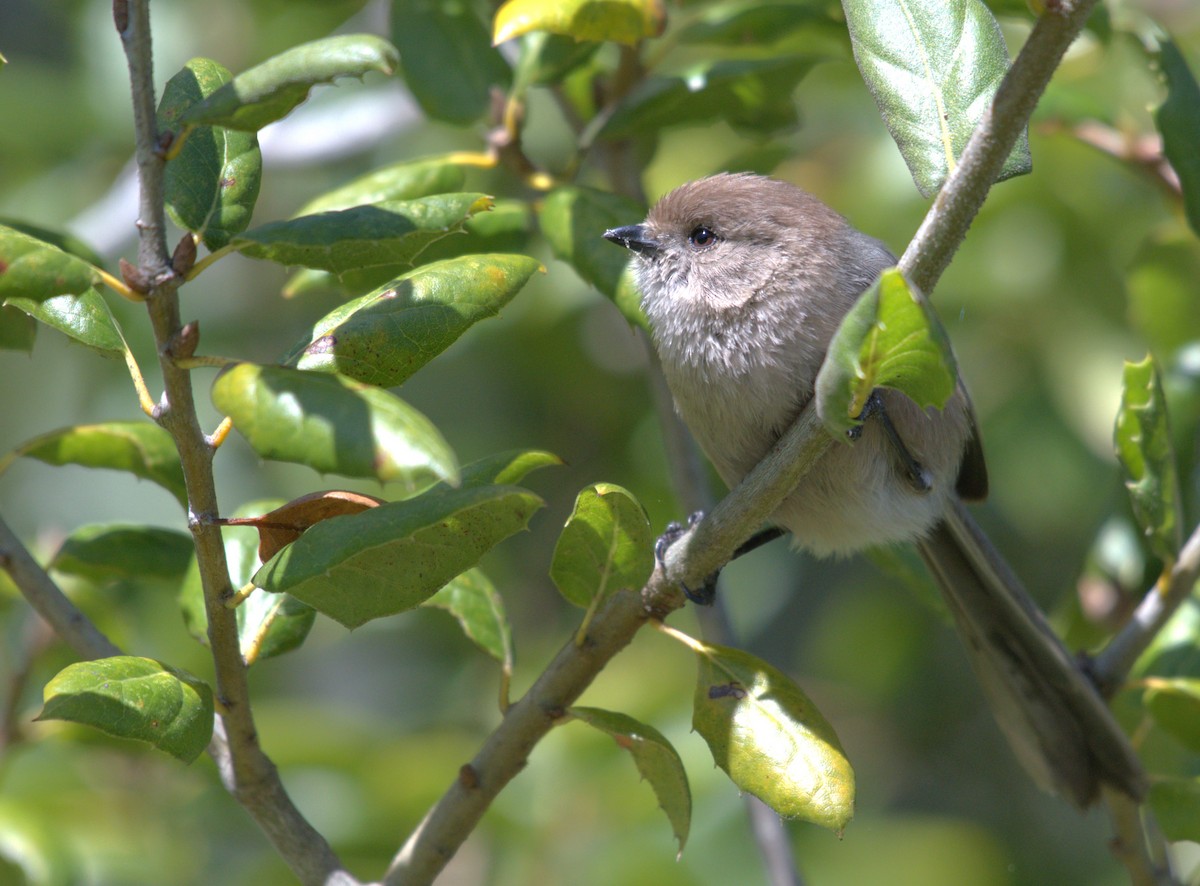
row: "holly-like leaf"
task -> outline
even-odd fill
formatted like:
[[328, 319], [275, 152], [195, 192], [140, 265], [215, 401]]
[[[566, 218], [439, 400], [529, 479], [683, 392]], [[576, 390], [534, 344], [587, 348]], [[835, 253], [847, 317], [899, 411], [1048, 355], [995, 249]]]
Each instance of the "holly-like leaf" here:
[[564, 186], [554, 190], [543, 201], [539, 218], [541, 229], [557, 257], [569, 263], [583, 279], [616, 303], [629, 322], [646, 328], [646, 322], [637, 300], [627, 298], [633, 283], [627, 276], [629, 257], [627, 250], [617, 249], [602, 237], [605, 230], [636, 223], [645, 216], [645, 209], [632, 201], [614, 194], [577, 186]]
[[[856, 62], [890, 132], [896, 142], [922, 196], [929, 197], [936, 193], [959, 159], [973, 130], [990, 106], [995, 93], [1009, 66], [1009, 55], [999, 26], [983, 0], [842, 0]], [[1023, 133], [1005, 162], [999, 180], [1030, 172], [1031, 165], [1027, 134]]]
[[392, 74], [399, 63], [397, 49], [385, 40], [369, 33], [331, 37], [306, 43], [288, 50], [240, 74], [198, 103], [190, 107], [179, 119], [181, 124], [219, 126], [238, 130], [255, 131], [283, 117], [305, 100], [313, 86], [331, 82], [340, 77], [361, 77], [372, 70]]
[[1147, 681], [1148, 687], [1143, 700], [1145, 708], [1159, 726], [1176, 739], [1191, 752], [1200, 754], [1200, 679], [1192, 678], [1162, 679], [1152, 678]]
[[493, 42], [498, 44], [533, 31], [544, 31], [573, 38], [578, 41], [610, 41], [633, 45], [644, 39], [661, 36], [666, 24], [666, 12], [662, 0], [507, 0], [496, 13], [493, 30]]
[[551, 577], [562, 595], [577, 606], [587, 608], [616, 590], [641, 588], [654, 567], [653, 550], [654, 540], [648, 519], [642, 506], [627, 490], [612, 484], [600, 483], [586, 488], [579, 493], [573, 510], [556, 544], [550, 570]]
[[411, 200], [427, 196], [458, 191], [465, 178], [463, 167], [453, 161], [451, 154], [401, 162], [375, 170], [310, 200], [294, 215], [298, 217], [345, 209], [356, 206], [396, 200]]
[[654, 728], [622, 713], [587, 707], [572, 707], [567, 711], [577, 719], [611, 736], [620, 748], [629, 751], [640, 774], [650, 785], [660, 806], [667, 816], [682, 853], [690, 829], [691, 811], [691, 794], [683, 764], [677, 752], [668, 740]]
[[441, 609], [451, 614], [459, 624], [465, 635], [481, 649], [504, 666], [511, 667], [512, 657], [511, 631], [506, 615], [502, 599], [492, 583], [480, 569], [472, 568], [457, 576], [421, 604], [423, 606]]
[[190, 675], [148, 658], [119, 656], [72, 664], [57, 674], [45, 687], [43, 708], [38, 720], [63, 720], [85, 724], [117, 737], [146, 742], [186, 763], [192, 761], [203, 752], [212, 736], [214, 713], [212, 692], [206, 683]]
[[792, 127], [797, 123], [797, 108], [791, 97], [798, 83], [812, 68], [818, 58], [791, 54], [780, 57], [707, 61], [696, 64], [676, 75], [647, 77], [624, 98], [598, 131], [599, 138], [626, 138], [654, 133], [666, 127], [722, 121], [760, 136]]
[[460, 230], [470, 217], [491, 207], [491, 198], [481, 194], [461, 193], [439, 195], [408, 201], [387, 201], [269, 223], [241, 234], [232, 241], [237, 249], [251, 257], [332, 272], [348, 289], [361, 291], [381, 284], [415, 264], [422, 251], [430, 244]]
[[1123, 470], [1135, 516], [1154, 554], [1166, 562], [1174, 562], [1181, 543], [1182, 515], [1178, 475], [1161, 380], [1153, 360], [1149, 356], [1139, 363], [1126, 362], [1121, 406], [1114, 431], [1114, 445]]
[[698, 643], [699, 676], [694, 699], [693, 728], [706, 740], [714, 759], [740, 789], [755, 795], [782, 816], [801, 818], [841, 833], [854, 814], [855, 776], [833, 729], [799, 687], [777, 669], [741, 650]]
[[873, 389], [887, 387], [900, 390], [920, 406], [942, 408], [955, 390], [957, 375], [954, 357], [947, 337], [927, 299], [895, 269], [888, 270], [859, 298], [834, 335], [816, 382], [817, 410], [829, 431], [838, 436], [855, 425]]
[[1196, 150], [1200, 142], [1200, 88], [1183, 55], [1173, 41], [1163, 38], [1159, 44], [1157, 60], [1168, 89], [1167, 98], [1155, 113], [1156, 124], [1162, 136], [1164, 153], [1179, 177], [1187, 218], [1194, 232], [1200, 235], [1200, 150]]
[[407, 84], [422, 109], [429, 117], [458, 124], [468, 124], [483, 116], [490, 108], [493, 90], [506, 90], [511, 80], [511, 71], [503, 56], [491, 45], [487, 28], [470, 3], [449, 3], [436, 0], [392, 0], [392, 37], [400, 52], [401, 68]]
[[140, 422], [116, 422], [68, 427], [46, 433], [24, 443], [0, 460], [1, 469], [17, 456], [29, 457], [54, 465], [76, 464], [87, 467], [128, 471], [140, 478], [151, 480], [168, 491], [186, 508], [187, 496], [181, 463], [169, 433], [159, 426], [144, 421]]
[[287, 592], [351, 629], [370, 620], [402, 612], [421, 604], [450, 580], [476, 564], [480, 557], [503, 539], [523, 528], [542, 502], [538, 496], [520, 488], [501, 486], [465, 489], [439, 487], [414, 498], [384, 504], [354, 515], [338, 517], [320, 522], [270, 560], [254, 577], [254, 584], [270, 592]]
[[311, 334], [294, 347], [284, 361], [301, 369], [339, 372], [356, 380], [387, 387], [399, 385], [450, 345], [478, 321], [497, 314], [541, 266], [536, 259], [521, 255], [467, 256], [421, 266], [372, 293], [342, 305], [316, 323]]
[[[299, 647], [307, 637], [315, 621], [317, 611], [287, 594], [271, 594], [255, 588], [236, 610], [239, 648], [247, 664], [277, 656]], [[230, 526], [223, 532], [224, 546], [231, 581], [236, 588], [245, 587], [262, 562], [257, 554], [259, 539], [254, 530], [260, 528], [241, 525], [235, 521], [285, 506], [277, 499], [248, 502], [237, 509], [229, 520]], [[193, 557], [179, 593], [179, 601], [185, 624], [192, 637], [208, 646], [207, 617], [202, 583], [197, 562]]]
[[49, 564], [49, 568], [61, 573], [80, 577], [99, 583], [117, 580], [132, 581], [151, 579], [177, 582], [183, 577], [194, 554], [193, 539], [186, 533], [159, 527], [122, 524], [86, 525], [75, 529], [62, 543]]
[[222, 372], [214, 382], [212, 394], [214, 405], [233, 420], [234, 426], [261, 457], [305, 464], [318, 471], [399, 483], [406, 492], [415, 492], [439, 480], [456, 483], [458, 475], [455, 457], [437, 429], [421, 414], [390, 392], [331, 374], [243, 363]]
[[[181, 228], [201, 235], [209, 250], [219, 249], [248, 227], [260, 188], [262, 162], [256, 133], [205, 125], [191, 132], [179, 152], [167, 165], [164, 178], [166, 207], [172, 218]], [[203, 58], [194, 58], [166, 83], [158, 112], [159, 127], [167, 131], [178, 128], [180, 118], [188, 109], [205, 99], [231, 80], [230, 72], [217, 62]]]

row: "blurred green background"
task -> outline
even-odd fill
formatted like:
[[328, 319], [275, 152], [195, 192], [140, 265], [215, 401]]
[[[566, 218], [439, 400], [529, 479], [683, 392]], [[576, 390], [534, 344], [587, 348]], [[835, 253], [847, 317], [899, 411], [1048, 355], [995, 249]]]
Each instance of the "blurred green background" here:
[[[1086, 570], [1133, 533], [1110, 441], [1124, 361], [1153, 352], [1167, 372], [1190, 522], [1199, 514], [1196, 424], [1200, 411], [1200, 251], [1176, 201], [1146, 173], [1082, 143], [1069, 128], [1094, 119], [1122, 133], [1147, 134], [1163, 89], [1132, 38], [1097, 27], [1077, 44], [1051, 86], [1030, 131], [1035, 173], [997, 187], [935, 295], [981, 418], [994, 492], [978, 515], [1042, 604], [1079, 644], [1095, 637], [1078, 604]], [[792, 674], [836, 727], [858, 775], [858, 814], [841, 840], [811, 825], [789, 824], [801, 868], [813, 884], [1105, 884], [1125, 881], [1107, 848], [1108, 822], [1036, 791], [1008, 753], [930, 591], [861, 559], [815, 562], [777, 542], [726, 569], [722, 594], [744, 646]], [[535, 238], [528, 247], [547, 267], [498, 318], [481, 324], [402, 387], [402, 396], [436, 422], [463, 461], [513, 447], [549, 448], [568, 463], [528, 480], [550, 506], [483, 562], [510, 609], [517, 651], [515, 694], [524, 691], [580, 617], [546, 577], [554, 541], [580, 487], [604, 479], [637, 494], [657, 527], [679, 517], [646, 379], [645, 348], [614, 308]], [[361, 878], [379, 877], [391, 855], [496, 722], [497, 671], [442, 613], [420, 610], [348, 632], [323, 619], [300, 651], [256, 665], [251, 675], [262, 739], [300, 806]], [[58, 723], [32, 724], [44, 683], [72, 657], [42, 634], [10, 588], [0, 594], [0, 683], [30, 741], [5, 746], [0, 764], [0, 883], [283, 884], [292, 879], [250, 820], [222, 790], [207, 757], [186, 769], [161, 755]], [[694, 790], [693, 832], [679, 861], [667, 822], [627, 757], [608, 739], [576, 723], [549, 735], [439, 881], [466, 884], [750, 884], [764, 881], [737, 794], [689, 726], [694, 661], [678, 644], [647, 630], [603, 674], [581, 703], [625, 711], [661, 729], [681, 752]], [[115, 262], [134, 253], [129, 82], [104, 0], [3, 0], [0, 12], [0, 215], [77, 232]], [[721, 122], [666, 132], [642, 179], [652, 199], [681, 182], [772, 151], [775, 175], [801, 184], [900, 252], [926, 212], [844, 45], [796, 88], [801, 126], [769, 144], [754, 143]], [[287, 216], [313, 195], [385, 162], [481, 146], [483, 127], [426, 122], [398, 79], [370, 78], [320, 91], [292, 117], [264, 133], [265, 176], [256, 222]], [[195, 55], [211, 56], [236, 72], [286, 47], [334, 30], [386, 32], [386, 5], [314, 0], [159, 0], [152, 4], [158, 85]], [[32, 355], [0, 351], [0, 452], [60, 425], [140, 417], [125, 370], [43, 329]], [[160, 489], [119, 475], [20, 461], [0, 477], [0, 512], [38, 553], [49, 555], [64, 534], [85, 523], [125, 521], [184, 528], [178, 505]], [[201, 321], [203, 353], [276, 360], [336, 298], [280, 299], [283, 270], [233, 255], [182, 292], [185, 317]], [[171, 587], [146, 582], [79, 590], [81, 604], [122, 647], [208, 676], [207, 653], [185, 633]], [[252, 499], [341, 486], [379, 494], [379, 488], [257, 459], [234, 434], [215, 465], [224, 512]], [[530, 97], [527, 152], [555, 169], [574, 148], [549, 96], [536, 90]], [[1141, 4], [1173, 32], [1194, 70], [1200, 70], [1200, 7], [1165, 1]], [[112, 301], [147, 373], [154, 355], [141, 309]], [[1032, 21], [1023, 3], [993, 3], [1012, 46], [1019, 45]], [[512, 185], [501, 172], [472, 171], [466, 187], [503, 195]], [[1121, 578], [1136, 590], [1155, 573], [1134, 549]], [[695, 633], [694, 613], [684, 609], [671, 622]], [[207, 426], [221, 418], [201, 396]], [[1196, 870], [1200, 846], [1180, 850]]]

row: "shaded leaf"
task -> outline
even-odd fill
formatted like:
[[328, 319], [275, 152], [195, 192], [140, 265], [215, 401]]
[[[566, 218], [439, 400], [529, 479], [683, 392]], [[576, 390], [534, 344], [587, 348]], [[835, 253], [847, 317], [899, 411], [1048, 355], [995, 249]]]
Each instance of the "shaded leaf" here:
[[253, 578], [255, 584], [267, 591], [289, 593], [351, 629], [375, 618], [399, 613], [422, 603], [453, 578], [472, 566], [488, 549], [525, 526], [542, 501], [535, 494], [515, 487], [452, 489], [439, 487], [415, 498], [387, 503], [358, 514], [321, 521], [270, 560]]
[[507, 304], [541, 266], [537, 260], [523, 255], [474, 255], [421, 266], [372, 293], [342, 305], [316, 323], [310, 336], [293, 348], [284, 361], [301, 369], [339, 372], [360, 381], [387, 387], [398, 385], [457, 340], [471, 325], [495, 314]]
[[63, 542], [48, 565], [49, 569], [99, 582], [118, 580], [132, 581], [146, 579], [159, 579], [175, 583], [182, 579], [194, 554], [193, 543], [190, 534], [159, 527], [119, 524], [86, 525], [75, 529]]
[[1154, 554], [1169, 564], [1175, 560], [1181, 544], [1182, 516], [1179, 483], [1165, 400], [1159, 373], [1150, 356], [1139, 363], [1125, 362], [1122, 401], [1114, 431], [1114, 443], [1137, 520]]
[[89, 245], [75, 235], [65, 231], [47, 228], [9, 217], [0, 217], [0, 226], [7, 227], [49, 244], [98, 268], [103, 268], [105, 264], [103, 257]]
[[1171, 735], [1190, 751], [1200, 754], [1200, 678], [1179, 678], [1174, 680], [1149, 679], [1143, 702], [1146, 709], [1160, 727]]
[[557, 257], [569, 263], [583, 279], [615, 301], [628, 321], [647, 329], [639, 304], [628, 297], [633, 283], [627, 272], [629, 257], [627, 250], [615, 249], [602, 235], [606, 230], [634, 223], [645, 217], [645, 209], [633, 201], [613, 194], [579, 186], [564, 186], [554, 190], [543, 201], [539, 218], [541, 229]]
[[681, 30], [679, 37], [681, 43], [713, 44], [732, 47], [753, 46], [771, 46], [823, 26], [832, 32], [836, 28], [844, 36], [844, 26], [830, 15], [829, 9], [818, 4], [802, 3], [772, 3], [759, 0], [733, 0], [733, 2], [717, 3], [701, 11], [698, 17]]
[[214, 713], [212, 691], [203, 681], [151, 659], [127, 655], [71, 664], [58, 673], [45, 687], [43, 708], [38, 720], [66, 720], [91, 726], [116, 737], [144, 741], [184, 762], [190, 762], [202, 753], [212, 736]]
[[463, 488], [487, 485], [512, 485], [520, 483], [529, 473], [542, 467], [563, 465], [562, 459], [552, 453], [538, 450], [508, 450], [493, 454], [464, 465], [461, 470], [460, 484]]
[[560, 592], [568, 601], [583, 608], [619, 589], [636, 589], [643, 586], [654, 567], [654, 537], [644, 510], [640, 504], [627, 490], [613, 484], [599, 483], [582, 490], [577, 497], [574, 508], [556, 544], [550, 570], [551, 577]]
[[283, 117], [305, 100], [313, 86], [347, 76], [361, 77], [371, 70], [391, 75], [399, 61], [396, 48], [382, 38], [367, 34], [333, 36], [296, 46], [238, 75], [200, 102], [189, 108], [179, 119], [183, 124], [220, 126], [240, 130], [255, 131]]
[[739, 788], [758, 797], [782, 816], [802, 818], [840, 833], [854, 814], [855, 779], [853, 771], [833, 729], [799, 687], [776, 668], [740, 650], [698, 643], [699, 676], [694, 701], [693, 727], [707, 742], [715, 761]]
[[[185, 230], [201, 234], [204, 243], [211, 250], [219, 249], [248, 227], [260, 188], [262, 161], [256, 133], [204, 126], [190, 133], [182, 148], [168, 163], [164, 175], [166, 207], [173, 220]], [[178, 129], [180, 116], [231, 80], [230, 72], [217, 62], [203, 58], [194, 58], [166, 83], [158, 111], [159, 127], [164, 130]]]
[[573, 38], [578, 41], [610, 41], [633, 45], [646, 38], [661, 36], [666, 24], [666, 12], [662, 0], [507, 0], [497, 11], [494, 22], [493, 39], [496, 44], [539, 30]]
[[948, 339], [928, 300], [895, 269], [888, 269], [858, 300], [836, 331], [816, 381], [817, 409], [828, 430], [837, 435], [855, 426], [871, 392], [880, 386], [900, 390], [922, 407], [942, 408], [955, 390], [957, 376], [955, 360]]
[[140, 478], [151, 480], [168, 491], [186, 508], [187, 504], [186, 488], [179, 457], [169, 433], [157, 425], [143, 421], [139, 422], [116, 422], [68, 427], [46, 433], [23, 443], [4, 459], [3, 463], [17, 456], [29, 457], [54, 465], [76, 464], [87, 467], [128, 471]]
[[298, 265], [332, 272], [348, 288], [360, 290], [380, 285], [414, 264], [421, 253], [428, 245], [452, 233], [458, 232], [472, 215], [490, 208], [491, 199], [481, 194], [445, 194], [409, 201], [388, 201], [269, 223], [246, 232], [233, 239], [233, 245], [246, 255], [287, 265]]
[[424, 112], [431, 118], [461, 124], [471, 123], [489, 111], [494, 87], [505, 90], [511, 81], [511, 72], [502, 55], [492, 46], [488, 31], [470, 3], [450, 3], [437, 0], [392, 0], [392, 38], [400, 52], [400, 63], [406, 83]]
[[1147, 801], [1164, 836], [1171, 841], [1200, 841], [1200, 779], [1174, 778], [1164, 779], [1160, 778], [1151, 783]]
[[[289, 595], [271, 594], [255, 588], [236, 610], [239, 648], [244, 658], [250, 663], [277, 656], [300, 646], [306, 638], [315, 621], [317, 611]], [[233, 587], [244, 587], [261, 565], [257, 552], [259, 540], [253, 528], [234, 524], [223, 532], [224, 548]], [[202, 582], [194, 556], [178, 597], [185, 624], [192, 636], [204, 645], [208, 645], [207, 619]], [[271, 510], [282, 505], [278, 499], [249, 502], [238, 508], [230, 519], [234, 520]]]
[[394, 200], [410, 200], [431, 195], [458, 191], [465, 178], [463, 168], [451, 159], [452, 155], [401, 162], [375, 170], [310, 200], [294, 215], [297, 217], [350, 208], [356, 206]]
[[[856, 62], [890, 132], [896, 142], [923, 197], [935, 194], [957, 162], [974, 128], [985, 114], [1009, 66], [1009, 55], [998, 23], [982, 0], [904, 0], [842, 0]], [[1031, 165], [1027, 134], [1023, 132], [998, 175], [999, 180], [1030, 172]]]
[[455, 457], [437, 429], [420, 413], [389, 392], [330, 374], [242, 363], [223, 371], [213, 383], [212, 399], [217, 408], [232, 418], [234, 425], [261, 457], [304, 464], [318, 471], [400, 483], [406, 492], [417, 491], [439, 480], [455, 483], [458, 475]]
[[667, 127], [723, 120], [736, 128], [745, 129], [757, 134], [767, 134], [794, 126], [797, 121], [797, 111], [791, 96], [797, 84], [812, 68], [818, 59], [804, 56], [788, 56], [760, 59], [738, 59], [699, 63], [674, 76], [652, 76], [645, 79], [626, 96], [599, 130], [599, 138], [624, 138], [642, 136]]
[[502, 599], [492, 583], [480, 569], [472, 568], [457, 576], [421, 604], [422, 606], [438, 608], [448, 612], [456, 619], [465, 635], [481, 649], [504, 666], [512, 662], [511, 630], [506, 615]]
[[1155, 113], [1156, 124], [1162, 136], [1164, 153], [1179, 177], [1188, 221], [1194, 232], [1200, 235], [1200, 120], [1200, 88], [1183, 55], [1172, 40], [1161, 39], [1157, 59], [1168, 88], [1167, 98]]
[[0, 304], [0, 350], [9, 350], [31, 352], [36, 338], [36, 322], [32, 317], [15, 307]]
[[668, 740], [654, 728], [622, 713], [586, 707], [572, 707], [567, 711], [574, 717], [611, 736], [619, 747], [630, 752], [641, 776], [650, 783], [660, 806], [667, 816], [682, 853], [690, 828], [691, 812], [691, 794], [683, 764], [677, 752]]

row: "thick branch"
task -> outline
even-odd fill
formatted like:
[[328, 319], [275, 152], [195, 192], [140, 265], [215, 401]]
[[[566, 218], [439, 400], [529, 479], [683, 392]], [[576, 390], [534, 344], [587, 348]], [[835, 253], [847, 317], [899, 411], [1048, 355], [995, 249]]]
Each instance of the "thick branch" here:
[[308, 823], [287, 795], [274, 765], [260, 747], [251, 709], [245, 666], [240, 652], [235, 613], [223, 605], [231, 590], [221, 533], [214, 521], [219, 513], [212, 472], [212, 451], [198, 423], [189, 372], [176, 365], [168, 355], [168, 345], [181, 330], [178, 288], [180, 281], [171, 267], [165, 232], [163, 175], [165, 162], [158, 145], [153, 82], [148, 0], [115, 0], [116, 21], [128, 61], [133, 99], [136, 155], [140, 181], [139, 214], [139, 269], [150, 286], [146, 302], [158, 350], [165, 391], [155, 418], [173, 437], [181, 459], [189, 500], [189, 526], [193, 534], [203, 587], [216, 680], [216, 691], [232, 766], [223, 769], [228, 787], [259, 824], [302, 883], [354, 883], [322, 836]]

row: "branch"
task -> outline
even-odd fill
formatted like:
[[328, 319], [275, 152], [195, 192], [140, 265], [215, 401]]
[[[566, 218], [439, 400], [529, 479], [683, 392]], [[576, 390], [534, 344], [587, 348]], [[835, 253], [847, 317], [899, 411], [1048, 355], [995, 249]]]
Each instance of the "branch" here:
[[1103, 689], [1112, 690], [1122, 683], [1137, 660], [1181, 604], [1189, 597], [1200, 578], [1200, 526], [1198, 526], [1183, 547], [1176, 563], [1148, 592], [1124, 627], [1093, 660], [1091, 669], [1093, 676]]
[[189, 372], [173, 363], [166, 346], [181, 330], [178, 290], [181, 281], [172, 268], [166, 242], [164, 207], [164, 156], [159, 148], [154, 94], [148, 0], [114, 0], [114, 16], [128, 62], [133, 100], [136, 158], [140, 182], [139, 207], [139, 270], [150, 284], [146, 304], [156, 340], [165, 393], [154, 417], [172, 436], [180, 457], [188, 493], [189, 516], [204, 593], [210, 643], [216, 677], [216, 693], [229, 754], [229, 767], [221, 766], [227, 787], [254, 818], [300, 881], [307, 884], [354, 883], [325, 839], [306, 820], [288, 797], [274, 765], [260, 747], [252, 713], [245, 665], [240, 652], [235, 613], [223, 604], [231, 590], [222, 538], [216, 521], [218, 506], [211, 466], [213, 451], [199, 426]]

